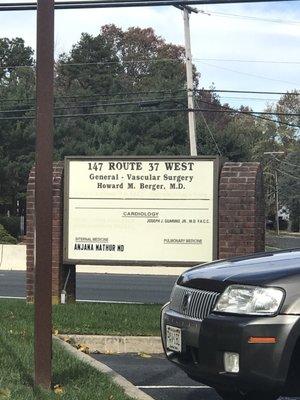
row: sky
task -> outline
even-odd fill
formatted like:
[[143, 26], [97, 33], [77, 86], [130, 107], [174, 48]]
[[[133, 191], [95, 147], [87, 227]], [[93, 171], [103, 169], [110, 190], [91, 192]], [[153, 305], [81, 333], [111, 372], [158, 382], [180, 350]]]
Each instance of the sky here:
[[[193, 61], [201, 74], [200, 87], [208, 88], [213, 84], [217, 89], [236, 90], [272, 91], [285, 92], [300, 88], [300, 1], [285, 1], [286, 2], [251, 3], [224, 5], [213, 5], [197, 6], [199, 13], [190, 16]], [[79, 39], [82, 32], [97, 35], [102, 25], [113, 23], [124, 29], [133, 26], [138, 26], [142, 28], [153, 27], [156, 33], [167, 41], [176, 44], [184, 44], [183, 16], [181, 11], [170, 5], [169, 7], [153, 7], [114, 9], [72, 10], [56, 11], [55, 28], [55, 50], [56, 56], [63, 52], [68, 52]], [[0, 37], [23, 37], [27, 45], [35, 48], [36, 36], [36, 12], [28, 11], [24, 12], [0, 12]], [[251, 95], [223, 94], [221, 98], [223, 102], [228, 102], [231, 106], [248, 105], [258, 111], [263, 110], [267, 103], [271, 104], [281, 96], [275, 95]], [[1, 3], [12, 2], [17, 0], [2, 0]]]

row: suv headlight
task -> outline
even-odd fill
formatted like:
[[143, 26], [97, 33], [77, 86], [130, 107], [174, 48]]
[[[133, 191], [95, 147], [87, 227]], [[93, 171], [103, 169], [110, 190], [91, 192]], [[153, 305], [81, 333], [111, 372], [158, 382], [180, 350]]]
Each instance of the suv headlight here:
[[227, 288], [220, 297], [214, 308], [215, 312], [229, 313], [251, 315], [273, 315], [277, 313], [282, 303], [284, 295], [284, 291], [278, 288], [267, 288], [251, 286], [237, 285], [232, 285]]

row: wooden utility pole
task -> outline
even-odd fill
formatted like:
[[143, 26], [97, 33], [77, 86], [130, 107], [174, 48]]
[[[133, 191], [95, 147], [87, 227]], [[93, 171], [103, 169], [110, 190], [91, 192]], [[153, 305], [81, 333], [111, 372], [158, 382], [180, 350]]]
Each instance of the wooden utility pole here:
[[192, 156], [197, 156], [197, 149], [196, 126], [196, 121], [194, 109], [194, 96], [193, 73], [192, 59], [191, 44], [190, 27], [189, 20], [190, 8], [184, 7], [183, 6], [184, 24], [185, 47], [186, 57], [186, 64], [187, 86], [188, 108], [189, 109], [188, 116], [189, 132], [190, 154]]

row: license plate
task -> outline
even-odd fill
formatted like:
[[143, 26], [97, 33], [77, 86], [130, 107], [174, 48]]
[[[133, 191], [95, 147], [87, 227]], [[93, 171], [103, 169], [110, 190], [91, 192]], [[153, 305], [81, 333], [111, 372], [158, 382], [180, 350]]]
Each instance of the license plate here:
[[167, 349], [177, 352], [181, 352], [182, 350], [182, 340], [181, 329], [173, 326], [166, 325], [166, 343]]

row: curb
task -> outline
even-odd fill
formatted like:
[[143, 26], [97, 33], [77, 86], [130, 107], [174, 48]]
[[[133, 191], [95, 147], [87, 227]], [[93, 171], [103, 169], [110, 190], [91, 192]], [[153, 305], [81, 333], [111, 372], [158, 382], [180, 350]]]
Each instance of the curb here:
[[72, 346], [61, 339], [57, 337], [53, 336], [53, 339], [63, 348], [79, 360], [89, 365], [102, 373], [106, 374], [111, 378], [114, 383], [123, 389], [125, 394], [135, 399], [140, 400], [154, 400], [152, 397], [143, 392], [122, 376], [117, 373], [106, 365], [94, 359], [88, 355], [78, 351]]
[[71, 334], [69, 335], [58, 335], [62, 340], [71, 339], [77, 344], [79, 344], [88, 347], [91, 353], [96, 352], [107, 354], [138, 353], [159, 354], [164, 353], [160, 337], [148, 336], [111, 336], [89, 335], [81, 335]]

